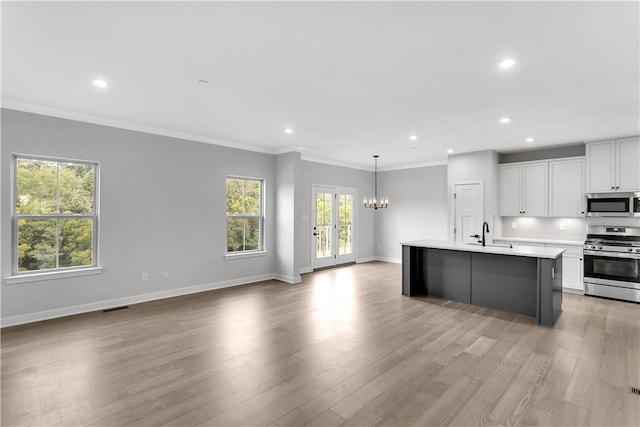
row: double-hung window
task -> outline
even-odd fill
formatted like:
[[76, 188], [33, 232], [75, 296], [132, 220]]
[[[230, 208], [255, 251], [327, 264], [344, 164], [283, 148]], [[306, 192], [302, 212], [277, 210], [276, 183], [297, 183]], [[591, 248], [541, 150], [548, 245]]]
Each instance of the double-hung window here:
[[15, 155], [14, 160], [13, 240], [14, 262], [14, 276], [87, 269], [97, 266], [98, 199], [97, 194], [98, 166], [95, 162]]
[[226, 182], [226, 210], [227, 232], [227, 254], [236, 254], [263, 251], [264, 231], [264, 181], [260, 179], [227, 177]]

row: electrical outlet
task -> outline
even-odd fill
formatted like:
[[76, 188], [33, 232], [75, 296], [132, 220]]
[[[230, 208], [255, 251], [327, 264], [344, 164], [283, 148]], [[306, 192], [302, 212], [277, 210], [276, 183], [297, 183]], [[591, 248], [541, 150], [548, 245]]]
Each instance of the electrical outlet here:
[[559, 230], [564, 231], [565, 229], [565, 224], [563, 223], [559, 223]]
[[149, 280], [148, 273], [142, 273], [142, 277], [141, 278], [142, 282], [147, 282]]
[[514, 229], [518, 228], [517, 227], [517, 223], [516, 222], [512, 222], [511, 224], [511, 228]]
[[168, 279], [169, 277], [169, 272], [170, 274], [169, 270], [167, 270], [163, 272], [163, 277], [164, 279]]

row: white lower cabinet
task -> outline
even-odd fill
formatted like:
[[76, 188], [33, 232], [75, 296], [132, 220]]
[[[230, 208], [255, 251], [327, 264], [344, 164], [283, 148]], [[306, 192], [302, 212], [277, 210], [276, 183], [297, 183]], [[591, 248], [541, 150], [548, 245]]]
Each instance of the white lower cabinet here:
[[552, 248], [560, 248], [564, 249], [562, 266], [563, 284], [563, 291], [567, 292], [583, 294], [584, 293], [583, 272], [583, 261], [582, 246], [567, 246], [551, 244], [547, 244], [546, 246]]

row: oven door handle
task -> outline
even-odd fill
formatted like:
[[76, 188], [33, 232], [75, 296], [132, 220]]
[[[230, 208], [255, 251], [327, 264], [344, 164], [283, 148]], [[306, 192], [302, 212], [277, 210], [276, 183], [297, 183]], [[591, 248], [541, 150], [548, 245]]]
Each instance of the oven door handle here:
[[640, 259], [640, 253], [627, 253], [609, 252], [595, 251], [587, 250], [583, 250], [583, 254], [586, 255], [604, 257], [618, 258], [635, 259]]

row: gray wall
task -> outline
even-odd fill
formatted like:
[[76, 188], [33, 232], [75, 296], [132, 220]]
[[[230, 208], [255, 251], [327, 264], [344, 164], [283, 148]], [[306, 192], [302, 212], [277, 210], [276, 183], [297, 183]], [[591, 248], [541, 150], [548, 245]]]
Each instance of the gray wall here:
[[[496, 224], [492, 223], [493, 217], [498, 214], [499, 188], [498, 153], [492, 150], [483, 151], [453, 155], [448, 156], [448, 194], [453, 194], [453, 186], [456, 184], [476, 181], [480, 181], [484, 183], [484, 217], [486, 221], [493, 225], [490, 229], [492, 233], [488, 233], [489, 240], [496, 231]], [[449, 237], [453, 239], [453, 219], [450, 214], [449, 221]], [[453, 212], [452, 201], [452, 197], [450, 200], [449, 212]]]
[[[198, 286], [209, 288], [273, 277], [274, 263], [275, 157], [270, 155], [44, 116], [2, 109], [2, 149], [1, 153], [2, 189], [2, 278], [10, 275], [12, 270], [10, 184], [12, 153], [30, 154], [100, 161], [101, 195], [100, 232], [100, 259], [105, 271], [99, 275], [14, 284], [2, 283], [2, 319], [42, 312], [39, 317], [51, 317], [72, 312], [101, 308], [109, 301], [113, 304], [181, 293]], [[228, 174], [266, 179], [266, 256], [226, 260], [225, 178]], [[142, 272], [149, 273], [149, 282], [141, 282]], [[163, 270], [170, 270], [170, 279], [162, 279]]]
[[401, 242], [420, 239], [447, 239], [448, 204], [447, 199], [447, 165], [436, 166], [383, 172], [379, 173], [379, 184], [384, 193], [390, 195], [390, 208], [381, 210], [376, 213], [376, 256], [380, 259], [395, 262], [401, 262]]
[[299, 270], [295, 262], [296, 236], [295, 215], [295, 200], [296, 170], [300, 157], [299, 153], [292, 152], [279, 155], [276, 158], [276, 209], [275, 213], [276, 223], [276, 256], [275, 260], [277, 276], [280, 279], [292, 283], [296, 283], [300, 281]]

